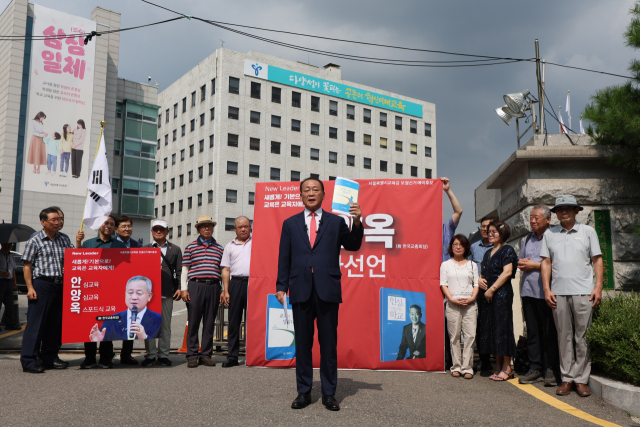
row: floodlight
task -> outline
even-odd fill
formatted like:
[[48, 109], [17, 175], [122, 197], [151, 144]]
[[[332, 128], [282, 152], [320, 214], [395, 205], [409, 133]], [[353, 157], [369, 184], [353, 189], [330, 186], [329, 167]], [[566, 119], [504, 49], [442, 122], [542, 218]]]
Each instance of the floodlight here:
[[526, 98], [530, 93], [529, 89], [522, 92], [504, 95], [503, 98], [508, 107], [514, 112], [521, 112], [525, 108]]
[[509, 114], [504, 111], [504, 108], [507, 108], [506, 104], [503, 108], [496, 108], [495, 110], [496, 112], [503, 121], [508, 125], [509, 125], [512, 119], [512, 115]]
[[526, 115], [522, 112], [515, 112], [505, 105], [505, 106], [502, 107], [502, 111], [507, 114], [514, 117], [519, 118], [524, 118], [525, 116]]

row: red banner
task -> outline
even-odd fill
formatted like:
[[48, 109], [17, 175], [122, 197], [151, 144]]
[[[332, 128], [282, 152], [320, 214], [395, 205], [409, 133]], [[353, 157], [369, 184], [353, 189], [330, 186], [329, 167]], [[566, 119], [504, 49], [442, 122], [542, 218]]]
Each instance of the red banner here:
[[160, 333], [161, 311], [161, 258], [159, 249], [142, 248], [138, 249], [69, 249], [65, 250], [63, 308], [62, 343], [72, 343], [94, 341], [112, 341], [132, 339], [158, 338]]
[[[339, 310], [338, 346], [338, 369], [362, 369], [444, 371], [444, 326], [443, 299], [440, 289], [439, 273], [442, 247], [442, 185], [440, 180], [356, 180], [360, 185], [358, 200], [363, 212], [364, 237], [361, 249], [356, 252], [341, 251], [342, 293], [344, 301]], [[292, 323], [291, 305], [287, 314], [275, 298], [280, 232], [283, 220], [304, 210], [300, 197], [299, 182], [286, 183], [260, 183], [256, 184], [250, 283], [248, 295], [246, 361], [247, 366], [295, 367], [295, 336]], [[326, 181], [323, 209], [330, 211], [334, 187], [334, 181]], [[319, 367], [320, 359], [316, 332], [313, 353], [314, 367]], [[415, 338], [412, 329], [418, 331]]]

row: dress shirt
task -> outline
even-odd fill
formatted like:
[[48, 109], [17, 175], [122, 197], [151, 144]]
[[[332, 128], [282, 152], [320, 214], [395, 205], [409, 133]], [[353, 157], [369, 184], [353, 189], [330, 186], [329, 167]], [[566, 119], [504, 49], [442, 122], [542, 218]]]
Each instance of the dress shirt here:
[[470, 259], [477, 264], [479, 274], [481, 274], [481, 264], [485, 253], [494, 248], [493, 244], [489, 243], [488, 245], [485, 245], [482, 239], [472, 244], [470, 249], [471, 253]]
[[123, 243], [126, 247], [127, 248], [131, 248], [131, 238], [130, 238], [125, 241], [119, 236], [121, 235], [116, 234], [116, 240], [117, 240]]
[[544, 234], [540, 254], [541, 258], [550, 258], [552, 270], [551, 275], [551, 291], [557, 295], [590, 295], [595, 287], [593, 272], [592, 257], [602, 255], [597, 234], [593, 228], [576, 221], [571, 230], [565, 230], [560, 224], [550, 228]]
[[[545, 299], [540, 269], [532, 271], [522, 272], [521, 276], [522, 284], [520, 293], [522, 297], [530, 297], [538, 299]], [[520, 250], [519, 259], [530, 258], [531, 261], [537, 262], [541, 262], [540, 252], [542, 244], [543, 237], [538, 238], [537, 233], [533, 232], [525, 239], [526, 243], [523, 244]]]
[[[127, 338], [129, 338], [130, 331], [132, 320], [132, 313], [130, 309], [127, 309]], [[136, 323], [141, 323], [143, 317], [146, 312], [147, 308], [146, 306], [144, 309], [137, 314]]]
[[[311, 218], [312, 219], [311, 213], [313, 213], [306, 208], [304, 209], [305, 223], [307, 228], [307, 232], [309, 239], [310, 237]], [[323, 211], [322, 208], [318, 208], [315, 212], [316, 216], [316, 233], [318, 229], [319, 229]]]
[[250, 271], [250, 265], [252, 242], [252, 238], [250, 235], [244, 244], [234, 239], [225, 246], [220, 266], [230, 268], [230, 275], [232, 276], [249, 277]]
[[11, 253], [7, 254], [2, 251], [2, 254], [0, 254], [0, 272], [8, 272], [10, 276], [6, 277], [0, 276], [0, 279], [11, 280], [13, 279], [13, 273], [16, 268], [15, 261]]

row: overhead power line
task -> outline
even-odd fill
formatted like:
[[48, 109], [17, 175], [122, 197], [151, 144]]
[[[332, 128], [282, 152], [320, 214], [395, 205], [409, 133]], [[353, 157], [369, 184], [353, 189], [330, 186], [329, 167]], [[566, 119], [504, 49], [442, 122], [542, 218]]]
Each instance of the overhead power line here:
[[73, 33], [62, 36], [26, 35], [0, 35], [0, 41], [18, 41], [22, 40], [27, 41], [53, 39], [60, 39], [74, 38], [79, 36], [81, 37], [98, 36], [102, 35], [133, 30], [153, 26], [167, 23], [179, 20], [184, 18], [184, 16], [174, 18], [152, 23], [125, 28], [104, 31], [85, 33]]
[[[364, 45], [387, 48], [413, 51], [479, 58], [483, 58], [487, 60], [502, 61], [484, 64], [477, 64], [474, 66], [483, 65], [496, 65], [516, 62], [529, 61], [534, 61], [534, 58], [521, 58], [501, 57], [424, 49], [381, 44], [313, 35], [246, 25], [209, 20], [193, 16], [193, 18], [210, 24], [226, 30], [267, 42], [277, 44], [294, 49], [307, 51], [313, 54], [314, 50], [303, 50], [308, 48], [293, 45], [264, 38], [232, 29], [226, 26], [254, 29], [258, 30], [319, 39]], [[629, 79], [633, 77], [600, 71], [548, 62], [546, 63], [550, 65], [607, 75]], [[394, 60], [384, 59], [377, 59], [386, 62], [364, 61], [363, 62], [383, 63], [387, 65], [397, 65], [410, 66], [406, 60], [395, 60], [401, 64], [393, 63]], [[333, 53], [329, 54], [318, 50], [317, 54], [326, 56], [341, 55], [336, 57], [351, 60], [359, 60], [355, 56], [351, 55]], [[185, 16], [179, 12], [157, 4], [147, 0], [141, 0], [143, 2], [178, 15]], [[430, 63], [454, 63], [463, 61], [430, 61]], [[418, 65], [424, 67], [443, 67], [443, 65]], [[470, 65], [458, 65], [461, 66], [472, 66]]]

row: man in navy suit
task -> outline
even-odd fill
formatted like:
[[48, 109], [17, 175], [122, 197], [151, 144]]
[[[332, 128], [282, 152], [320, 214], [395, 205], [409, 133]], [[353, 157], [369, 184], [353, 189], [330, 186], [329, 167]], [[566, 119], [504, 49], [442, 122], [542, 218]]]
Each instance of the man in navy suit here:
[[342, 217], [322, 210], [321, 205], [325, 196], [323, 182], [313, 178], [307, 178], [301, 184], [301, 198], [306, 210], [284, 221], [280, 240], [276, 296], [280, 302], [284, 303], [287, 290], [292, 307], [296, 339], [296, 372], [298, 396], [290, 406], [294, 409], [301, 409], [309, 405], [313, 375], [312, 352], [314, 333], [314, 319], [317, 323], [321, 357], [320, 370], [323, 405], [329, 410], [338, 411], [340, 407], [334, 396], [337, 384], [337, 333], [339, 305], [342, 301], [341, 290], [341, 274], [339, 260], [341, 246], [350, 251], [360, 250], [363, 236], [360, 205], [354, 202], [350, 210], [353, 217], [353, 225], [351, 231]]
[[[121, 340], [132, 340], [137, 339], [141, 340], [158, 338], [161, 322], [161, 315], [148, 309], [147, 306], [152, 297], [152, 284], [150, 280], [143, 276], [135, 276], [127, 281], [125, 299], [128, 310], [113, 314], [120, 317], [116, 320], [104, 320], [101, 331], [97, 323], [92, 328], [90, 334], [90, 340], [93, 342]], [[134, 306], [137, 310], [136, 317], [134, 320], [133, 311]]]
[[407, 349], [409, 349], [409, 355], [406, 359], [426, 358], [426, 325], [421, 320], [422, 315], [420, 306], [414, 304], [411, 306], [409, 311], [411, 322], [403, 327], [402, 339], [399, 348], [397, 360], [401, 360], [405, 359]]

